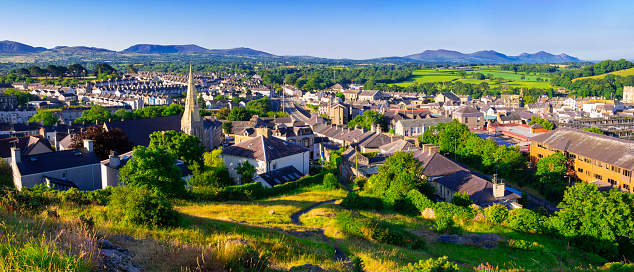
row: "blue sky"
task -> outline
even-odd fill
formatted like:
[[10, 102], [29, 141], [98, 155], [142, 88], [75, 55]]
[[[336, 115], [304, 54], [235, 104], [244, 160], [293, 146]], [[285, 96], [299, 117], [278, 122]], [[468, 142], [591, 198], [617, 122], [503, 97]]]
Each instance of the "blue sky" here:
[[358, 59], [415, 54], [428, 49], [446, 49], [469, 53], [481, 50], [493, 50], [509, 55], [545, 51], [556, 54], [565, 53], [586, 60], [617, 59], [621, 58], [634, 59], [634, 21], [632, 17], [634, 1], [596, 1], [572, 0], [556, 1], [536, 0], [476, 1], [381, 1], [377, 0], [359, 1], [299, 1], [177, 1], [165, 0], [143, 1], [42, 1], [30, 0], [2, 3], [4, 12], [0, 16], [0, 40], [10, 40], [49, 48], [59, 45], [82, 45], [121, 50], [138, 43], [163, 44], [195, 44], [211, 49], [247, 47], [279, 55], [308, 55], [321, 57]]

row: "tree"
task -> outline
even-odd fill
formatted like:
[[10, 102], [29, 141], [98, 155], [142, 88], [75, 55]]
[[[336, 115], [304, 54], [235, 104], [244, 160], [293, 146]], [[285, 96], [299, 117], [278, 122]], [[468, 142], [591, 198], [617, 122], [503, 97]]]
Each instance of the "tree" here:
[[187, 165], [189, 169], [197, 173], [202, 170], [203, 163], [202, 158], [205, 148], [201, 145], [201, 141], [195, 136], [189, 135], [185, 133], [169, 130], [171, 131], [157, 131], [151, 134], [150, 135], [150, 147], [154, 146], [169, 150], [171, 154], [175, 155], [177, 158], [182, 160]]
[[345, 95], [341, 92], [339, 92], [335, 94], [335, 96], [341, 98], [342, 102], [345, 101]]
[[271, 104], [270, 100], [266, 97], [256, 100], [249, 101], [246, 106], [246, 110], [251, 114], [261, 116], [266, 116], [267, 114], [271, 109]]
[[28, 92], [26, 91], [22, 91], [15, 89], [10, 88], [5, 90], [4, 89], [4, 93], [8, 95], [16, 95], [18, 105], [25, 105], [30, 101], [34, 100], [33, 96]]
[[1, 159], [0, 160], [0, 187], [5, 186], [12, 188], [14, 187], [13, 176], [13, 174], [11, 166], [5, 160]]
[[229, 108], [222, 108], [215, 114], [216, 119], [223, 120], [227, 120], [228, 117], [231, 111]]
[[175, 164], [176, 156], [158, 146], [145, 147], [141, 146], [134, 147], [133, 156], [120, 171], [119, 175], [121, 183], [131, 186], [149, 186], [154, 190], [167, 197], [177, 197], [185, 195], [185, 182], [181, 178], [181, 170]]
[[328, 173], [324, 176], [323, 181], [324, 188], [331, 190], [340, 188], [339, 187], [339, 184], [337, 179], [334, 174], [330, 173]]
[[590, 132], [595, 133], [602, 135], [604, 135], [604, 133], [600, 128], [596, 127], [591, 127], [589, 128], [586, 127], [582, 128], [582, 130]]
[[43, 110], [45, 111], [40, 111], [29, 119], [29, 122], [43, 122], [44, 125], [54, 125], [60, 122], [57, 116], [51, 111]]
[[464, 194], [457, 193], [453, 195], [451, 202], [456, 205], [458, 206], [465, 207], [470, 207], [473, 203], [473, 202], [470, 198], [469, 194], [466, 192], [462, 193]]
[[134, 118], [135, 117], [133, 112], [128, 111], [124, 109], [119, 109], [114, 113], [115, 119], [120, 120], [133, 120]]
[[232, 130], [233, 126], [232, 127], [232, 122], [228, 121], [222, 123], [222, 127], [224, 134], [232, 134]]
[[96, 65], [94, 69], [94, 76], [108, 75], [115, 74], [117, 73], [116, 69], [115, 69], [107, 63], [100, 63]]
[[220, 156], [222, 154], [222, 150], [221, 148], [217, 148], [217, 149], [212, 150], [212, 152], [205, 152], [203, 156], [203, 158], [204, 164], [206, 168], [226, 168], [224, 161]]
[[247, 121], [251, 119], [251, 114], [244, 108], [240, 107], [236, 107], [231, 110], [231, 111], [227, 118], [230, 121]]
[[250, 164], [248, 160], [246, 160], [242, 163], [241, 163], [234, 167], [237, 173], [240, 177], [241, 184], [247, 184], [252, 182], [256, 171], [255, 167], [251, 164]]
[[357, 124], [367, 129], [367, 130], [371, 130], [372, 125], [381, 126], [381, 128], [385, 130], [387, 126], [384, 115], [372, 110], [366, 110], [361, 115], [357, 115], [353, 120], [348, 123], [349, 128], [355, 128]]
[[89, 139], [93, 141], [93, 148], [95, 153], [100, 160], [108, 159], [111, 151], [115, 151], [120, 154], [131, 151], [134, 147], [134, 143], [130, 141], [120, 129], [116, 128], [111, 128], [110, 130], [106, 130], [103, 126], [90, 126], [86, 131], [72, 139], [71, 148], [77, 148], [75, 149], [83, 148], [83, 139]]
[[546, 129], [549, 130], [553, 130], [554, 128], [554, 124], [549, 121], [538, 116], [532, 116], [529, 125], [536, 124], [538, 124], [542, 126]]
[[37, 77], [39, 77], [45, 75], [46, 72], [38, 66], [32, 66], [28, 68], [30, 72], [30, 75]]
[[86, 68], [81, 65], [81, 64], [76, 63], [74, 64], [73, 64], [68, 67], [68, 71], [75, 77], [84, 73], [86, 69]]
[[137, 73], [137, 70], [133, 64], [129, 64], [127, 67], [128, 71], [130, 74], [134, 74]]
[[184, 111], [184, 106], [179, 104], [171, 104], [168, 106], [164, 107], [164, 108], [161, 115], [164, 116], [182, 115]]
[[538, 178], [540, 186], [545, 195], [545, 197], [551, 200], [559, 201], [562, 197], [567, 184], [564, 177], [567, 173], [567, 162], [566, 157], [561, 153], [557, 152], [539, 160], [536, 165], [537, 169], [536, 174]]
[[112, 116], [111, 111], [106, 108], [100, 105], [92, 105], [90, 110], [83, 111], [82, 116], [76, 119], [75, 122], [79, 122], [92, 123], [98, 122], [101, 123], [109, 121], [109, 119], [113, 117]]
[[409, 152], [396, 152], [394, 155], [386, 159], [385, 163], [378, 168], [379, 173], [371, 177], [368, 181], [367, 188], [376, 195], [385, 199], [389, 203], [394, 203], [395, 201], [404, 199], [410, 190], [415, 189], [419, 190], [428, 197], [433, 196], [434, 190], [423, 177], [422, 173], [424, 169], [422, 163], [417, 159], [413, 157], [413, 153]]

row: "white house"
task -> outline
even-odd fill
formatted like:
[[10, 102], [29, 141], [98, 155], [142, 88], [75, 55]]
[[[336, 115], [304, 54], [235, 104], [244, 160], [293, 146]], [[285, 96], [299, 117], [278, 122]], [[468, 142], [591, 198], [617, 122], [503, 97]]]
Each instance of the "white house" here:
[[237, 180], [239, 176], [236, 171], [235, 167], [247, 161], [256, 168], [256, 175], [289, 166], [293, 166], [304, 175], [309, 174], [309, 169], [310, 149], [272, 136], [271, 130], [267, 128], [257, 128], [256, 132], [258, 136], [223, 149], [222, 152], [222, 157], [232, 177]]

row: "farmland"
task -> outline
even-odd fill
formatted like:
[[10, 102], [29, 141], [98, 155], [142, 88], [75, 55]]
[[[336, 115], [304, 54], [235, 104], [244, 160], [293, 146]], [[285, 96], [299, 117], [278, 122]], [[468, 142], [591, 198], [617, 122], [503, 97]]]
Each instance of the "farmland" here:
[[[406, 87], [413, 84], [417, 84], [433, 82], [459, 82], [473, 84], [480, 84], [484, 82], [488, 83], [491, 88], [495, 88], [501, 86], [535, 88], [541, 88], [545, 89], [551, 87], [548, 82], [538, 81], [538, 77], [541, 80], [548, 80], [549, 74], [532, 74], [514, 73], [510, 71], [504, 71], [491, 66], [486, 68], [470, 69], [465, 69], [466, 75], [463, 79], [459, 74], [460, 69], [446, 69], [424, 70], [415, 70], [412, 77], [405, 81], [393, 84], [402, 87]], [[480, 73], [492, 79], [477, 80], [473, 78], [473, 73]], [[495, 79], [502, 78], [504, 81], [499, 84]]]
[[634, 68], [630, 68], [630, 69], [621, 70], [605, 74], [594, 76], [577, 78], [572, 80], [573, 82], [578, 80], [587, 79], [600, 79], [608, 75], [623, 76], [623, 77], [627, 76], [634, 75]]

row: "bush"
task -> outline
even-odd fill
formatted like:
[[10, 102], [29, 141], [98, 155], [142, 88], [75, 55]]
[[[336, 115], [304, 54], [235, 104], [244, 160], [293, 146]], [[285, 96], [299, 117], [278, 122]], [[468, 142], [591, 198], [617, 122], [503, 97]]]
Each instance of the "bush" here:
[[457, 226], [454, 220], [470, 220], [474, 218], [477, 212], [474, 209], [458, 206], [452, 203], [442, 202], [437, 202], [434, 206], [436, 229], [437, 232], [441, 232], [454, 233], [458, 234], [461, 233], [461, 229]]
[[419, 191], [415, 189], [411, 189], [408, 193], [405, 199], [401, 201], [396, 201], [394, 206], [395, 210], [399, 210], [406, 213], [418, 215], [423, 212], [426, 208], [430, 208], [434, 206], [434, 202], [430, 200], [424, 195]]
[[473, 202], [467, 192], [466, 192], [462, 194], [457, 193], [453, 195], [451, 202], [452, 203], [458, 206], [465, 207], [470, 207], [473, 203]]
[[504, 206], [496, 203], [484, 209], [485, 219], [486, 217], [487, 222], [489, 222], [495, 224], [499, 224], [505, 221], [508, 216], [509, 210]]
[[347, 211], [339, 213], [335, 218], [335, 221], [339, 229], [345, 233], [361, 238], [377, 242], [414, 249], [422, 249], [426, 248], [425, 242], [415, 235], [401, 228], [388, 223], [387, 222], [371, 220], [363, 217], [357, 216]]
[[45, 186], [36, 185], [34, 188], [25, 188], [21, 191], [13, 188], [5, 187], [0, 187], [0, 206], [10, 213], [19, 213], [38, 214], [45, 210], [47, 206], [58, 201], [57, 192]]
[[634, 264], [632, 263], [631, 263], [609, 262], [611, 263], [606, 263], [602, 268], [603, 271], [616, 272], [629, 272], [634, 271]]
[[544, 246], [536, 242], [531, 242], [524, 240], [516, 240], [512, 239], [507, 241], [507, 243], [503, 244], [510, 248], [522, 250], [529, 251], [541, 250], [540, 251], [545, 249]]
[[400, 272], [440, 272], [459, 271], [458, 265], [454, 263], [449, 261], [447, 256], [444, 256], [437, 259], [429, 259], [425, 261], [421, 260], [416, 264], [408, 264], [408, 266], [401, 269]]
[[365, 186], [367, 182], [367, 178], [366, 178], [362, 176], [357, 176], [354, 181], [356, 185], [356, 189], [357, 188], [361, 190], [364, 190]]
[[76, 188], [69, 188], [71, 189], [65, 191], [61, 191], [59, 194], [60, 197], [63, 202], [71, 203], [79, 205], [87, 205], [91, 203], [87, 193], [80, 191]]
[[147, 186], [121, 186], [114, 188], [108, 206], [108, 213], [109, 218], [119, 220], [123, 222], [138, 225], [145, 225], [161, 227], [176, 226], [178, 222], [178, 218], [179, 214], [173, 209], [172, 204], [168, 201], [159, 193], [154, 190], [150, 190]]
[[354, 192], [350, 192], [342, 201], [340, 205], [345, 208], [351, 210], [374, 210], [379, 211], [383, 209], [383, 202], [381, 199], [373, 197], [368, 197], [360, 196]]
[[224, 265], [224, 271], [266, 271], [270, 264], [268, 252], [262, 253], [257, 252], [251, 245], [234, 242], [229, 240], [218, 246], [219, 259]]
[[546, 221], [546, 218], [530, 210], [526, 209], [514, 209], [509, 212], [508, 217], [504, 223], [509, 227], [520, 231], [527, 232], [542, 232], [544, 229]]
[[328, 173], [324, 176], [323, 181], [324, 188], [331, 190], [338, 189], [340, 185], [339, 184], [337, 178], [334, 174], [330, 173]]

